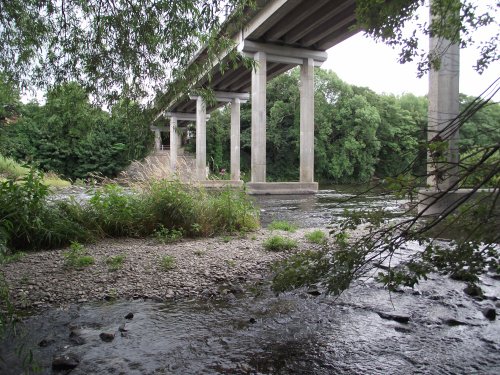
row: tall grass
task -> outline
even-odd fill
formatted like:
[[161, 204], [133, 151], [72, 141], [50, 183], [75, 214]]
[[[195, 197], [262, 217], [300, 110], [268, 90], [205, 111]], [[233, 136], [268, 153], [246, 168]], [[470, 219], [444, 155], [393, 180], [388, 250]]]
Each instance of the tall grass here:
[[134, 192], [126, 192], [118, 185], [108, 185], [96, 191], [87, 203], [80, 204], [74, 201], [65, 201], [51, 202], [47, 201], [48, 191], [37, 172], [30, 172], [20, 184], [11, 180], [0, 183], [0, 246], [14, 250], [51, 248], [66, 245], [74, 241], [83, 243], [105, 237], [139, 237], [150, 236], [159, 228], [180, 230], [186, 236], [207, 236], [219, 233], [254, 230], [259, 227], [258, 215], [249, 199], [241, 192], [226, 190], [219, 192], [209, 193], [202, 189], [185, 186], [178, 182], [157, 181], [142, 187], [142, 189]]

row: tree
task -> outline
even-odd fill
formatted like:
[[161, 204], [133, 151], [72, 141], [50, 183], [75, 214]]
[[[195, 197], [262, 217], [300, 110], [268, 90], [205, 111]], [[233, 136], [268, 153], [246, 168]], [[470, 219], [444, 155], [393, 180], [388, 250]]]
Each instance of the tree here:
[[[236, 23], [254, 2], [249, 0], [238, 0], [227, 2], [215, 0], [162, 0], [151, 2], [136, 0], [125, 1], [99, 0], [80, 1], [76, 0], [0, 0], [0, 69], [8, 79], [19, 83], [23, 89], [44, 88], [70, 81], [76, 81], [97, 99], [107, 99], [114, 102], [122, 95], [140, 97], [165, 89], [165, 85], [174, 77], [181, 78], [181, 72], [174, 69], [178, 66], [184, 66], [204, 43], [209, 45], [209, 60], [231, 43], [227, 38], [214, 38], [226, 16], [232, 13], [232, 18]], [[206, 66], [200, 66], [195, 69], [204, 70]]]

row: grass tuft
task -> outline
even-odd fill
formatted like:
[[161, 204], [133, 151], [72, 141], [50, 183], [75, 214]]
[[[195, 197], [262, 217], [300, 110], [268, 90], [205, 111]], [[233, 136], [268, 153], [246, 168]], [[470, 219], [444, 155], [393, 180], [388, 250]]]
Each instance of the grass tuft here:
[[115, 255], [117, 256], [113, 256], [107, 257], [105, 261], [108, 266], [109, 271], [116, 271], [122, 268], [126, 257], [125, 255]]
[[84, 246], [77, 242], [71, 242], [70, 249], [63, 254], [65, 259], [66, 266], [73, 268], [83, 268], [94, 264], [94, 257], [87, 255]]
[[279, 230], [286, 231], [292, 233], [296, 231], [298, 227], [295, 225], [289, 222], [285, 221], [275, 220], [276, 221], [272, 221], [268, 226], [268, 229], [275, 230]]
[[267, 239], [266, 240], [263, 244], [264, 248], [269, 251], [279, 252], [282, 251], [290, 250], [298, 247], [297, 241], [285, 237], [279, 236], [274, 236]]
[[172, 269], [175, 268], [175, 259], [173, 256], [169, 255], [164, 255], [160, 260], [160, 268], [161, 266], [162, 270], [167, 271]]
[[319, 244], [325, 244], [326, 242], [326, 237], [325, 233], [321, 230], [315, 230], [313, 231], [305, 234], [305, 236], [306, 240], [312, 243]]

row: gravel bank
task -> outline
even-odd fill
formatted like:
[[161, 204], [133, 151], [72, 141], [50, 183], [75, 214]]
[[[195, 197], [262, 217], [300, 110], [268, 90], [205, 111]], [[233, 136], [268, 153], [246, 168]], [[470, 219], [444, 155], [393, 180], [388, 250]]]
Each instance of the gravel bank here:
[[[66, 266], [63, 254], [67, 249], [52, 250], [27, 254], [19, 261], [1, 266], [10, 287], [12, 300], [16, 306], [29, 309], [63, 306], [74, 303], [116, 299], [145, 298], [159, 300], [192, 297], [211, 297], [222, 294], [241, 292], [244, 285], [257, 283], [268, 276], [270, 266], [274, 261], [285, 258], [291, 253], [278, 253], [266, 251], [263, 247], [263, 241], [271, 235], [277, 234], [296, 239], [299, 245], [295, 252], [314, 247], [304, 240], [304, 234], [313, 229], [300, 229], [293, 233], [263, 229], [242, 237], [220, 237], [181, 241], [173, 244], [162, 245], [151, 239], [109, 239], [85, 246], [87, 253], [95, 259], [94, 265], [81, 269], [71, 269]], [[106, 262], [107, 257], [121, 255], [126, 257], [122, 267], [115, 271], [110, 270]], [[160, 259], [167, 254], [175, 258], [175, 267], [170, 270], [163, 270], [160, 266]]]

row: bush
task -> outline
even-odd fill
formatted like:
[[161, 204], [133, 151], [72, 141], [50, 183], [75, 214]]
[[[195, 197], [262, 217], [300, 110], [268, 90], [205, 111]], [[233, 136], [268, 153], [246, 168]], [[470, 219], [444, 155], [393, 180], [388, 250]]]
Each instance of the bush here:
[[19, 182], [10, 181], [0, 182], [0, 251], [30, 249], [50, 248], [68, 245], [71, 241], [88, 242], [107, 236], [116, 237], [121, 236], [140, 237], [149, 236], [155, 233], [166, 241], [176, 240], [182, 236], [202, 236], [238, 231], [250, 231], [258, 228], [259, 224], [257, 212], [248, 198], [243, 192], [227, 191], [208, 193], [204, 189], [189, 188], [177, 182], [157, 182], [145, 187], [142, 191], [128, 192], [116, 185], [107, 185], [95, 192], [87, 203], [81, 205], [74, 200], [52, 202], [47, 199], [49, 192], [47, 187], [42, 182], [40, 174], [32, 171]]
[[265, 249], [269, 251], [276, 251], [274, 252], [290, 250], [298, 247], [297, 241], [287, 238], [280, 236], [275, 236], [268, 238], [263, 244]]
[[182, 230], [178, 230], [174, 228], [170, 230], [162, 225], [160, 224], [159, 228], [153, 233], [153, 235], [157, 242], [161, 243], [162, 244], [172, 243], [178, 241], [183, 238], [183, 234]]
[[280, 230], [289, 232], [293, 233], [297, 230], [297, 226], [293, 224], [286, 221], [275, 221], [277, 220], [273, 221], [268, 225], [268, 229], [275, 230]]
[[306, 240], [312, 243], [319, 244], [325, 244], [326, 242], [326, 237], [325, 233], [321, 230], [316, 230], [305, 234], [305, 236]]

